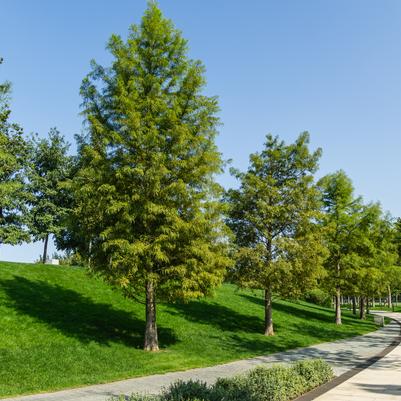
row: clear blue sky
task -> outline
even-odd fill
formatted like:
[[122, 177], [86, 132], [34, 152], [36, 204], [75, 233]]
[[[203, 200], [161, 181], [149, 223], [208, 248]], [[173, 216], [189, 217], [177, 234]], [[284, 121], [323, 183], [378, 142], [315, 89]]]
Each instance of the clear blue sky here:
[[[401, 216], [401, 157], [401, 1], [397, 0], [307, 0], [252, 0], [248, 1], [218, 0], [160, 0], [159, 4], [166, 15], [171, 18], [189, 41], [191, 57], [202, 59], [207, 68], [207, 93], [219, 95], [223, 125], [217, 142], [225, 158], [231, 158], [235, 167], [246, 169], [249, 154], [261, 148], [266, 133], [277, 134], [287, 141], [293, 141], [301, 131], [308, 130], [311, 134], [313, 147], [323, 147], [320, 175], [342, 168], [350, 175], [358, 192], [368, 201], [378, 201], [395, 216]], [[50, 127], [57, 126], [72, 143], [74, 134], [81, 131], [79, 85], [89, 69], [90, 58], [107, 64], [109, 58], [104, 45], [112, 32], [125, 36], [130, 23], [139, 22], [146, 4], [145, 0], [78, 0], [60, 1], [0, 0], [0, 54], [6, 61], [0, 69], [0, 81], [8, 79], [13, 82], [13, 120], [22, 124], [26, 131], [45, 135]], [[39, 255], [41, 246], [36, 244], [22, 247], [0, 247], [0, 260], [32, 261]], [[234, 185], [232, 178], [226, 175], [219, 179], [226, 186]]]

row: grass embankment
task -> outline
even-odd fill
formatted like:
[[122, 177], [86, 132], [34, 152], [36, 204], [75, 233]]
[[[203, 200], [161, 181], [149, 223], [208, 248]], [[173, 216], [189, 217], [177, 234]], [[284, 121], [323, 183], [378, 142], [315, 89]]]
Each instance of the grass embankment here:
[[158, 312], [158, 320], [161, 349], [160, 353], [145, 353], [142, 349], [144, 326], [144, 306], [124, 298], [100, 280], [88, 277], [83, 269], [77, 268], [8, 263], [2, 262], [0, 266], [0, 397], [66, 388], [195, 367], [206, 366], [257, 355], [265, 354], [361, 334], [376, 329], [372, 321], [360, 321], [352, 317], [349, 312], [344, 312], [343, 325], [338, 327], [334, 324], [332, 310], [305, 303], [278, 301], [274, 304], [275, 337], [263, 337], [263, 302], [260, 293], [237, 291], [233, 285], [224, 285], [213, 298], [186, 304], [160, 305]]
[[394, 305], [394, 307], [390, 308], [386, 306], [380, 306], [370, 307], [370, 310], [373, 311], [377, 310], [378, 311], [398, 312], [401, 312], [401, 306], [399, 305]]

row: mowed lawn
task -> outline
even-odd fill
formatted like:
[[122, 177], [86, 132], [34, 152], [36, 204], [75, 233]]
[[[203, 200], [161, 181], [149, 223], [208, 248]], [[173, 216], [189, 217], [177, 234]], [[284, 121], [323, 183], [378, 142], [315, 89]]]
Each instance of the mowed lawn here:
[[0, 267], [0, 397], [80, 386], [151, 374], [211, 365], [252, 356], [271, 353], [288, 349], [365, 333], [375, 329], [374, 323], [358, 321], [345, 311], [344, 326], [336, 327], [333, 321], [333, 311], [310, 304], [278, 301], [274, 305], [274, 319], [277, 336], [269, 338], [263, 336], [263, 305], [261, 294], [238, 290], [232, 285], [225, 285], [217, 291], [215, 297], [186, 304], [159, 305], [158, 317], [161, 351], [157, 353], [145, 353], [142, 349], [144, 326], [144, 306], [126, 299], [99, 279], [91, 278], [80, 268], [9, 263], [1, 262]]

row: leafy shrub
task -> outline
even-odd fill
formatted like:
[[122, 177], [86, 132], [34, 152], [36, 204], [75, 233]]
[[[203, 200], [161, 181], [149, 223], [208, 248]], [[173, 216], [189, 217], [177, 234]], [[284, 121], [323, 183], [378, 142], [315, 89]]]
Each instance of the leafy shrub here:
[[317, 288], [307, 291], [304, 296], [304, 300], [311, 303], [322, 306], [329, 307], [331, 306], [331, 297], [329, 293], [318, 288]]
[[271, 368], [260, 367], [251, 371], [247, 379], [247, 383], [251, 391], [254, 401], [284, 401], [293, 399], [304, 392], [304, 390], [307, 386], [305, 379], [299, 375], [293, 369], [280, 365], [278, 365]]
[[304, 378], [307, 385], [307, 391], [308, 391], [329, 381], [334, 377], [333, 370], [324, 360], [320, 359], [315, 359], [313, 360], [307, 360], [299, 361], [294, 364], [292, 368], [297, 374]]
[[247, 377], [246, 375], [242, 375], [231, 378], [218, 378], [212, 389], [210, 401], [254, 401], [250, 387], [248, 386]]
[[189, 380], [185, 382], [179, 381], [171, 385], [158, 396], [146, 396], [134, 395], [128, 400], [115, 398], [109, 401], [289, 401], [332, 379], [333, 375], [332, 369], [324, 360], [306, 360], [297, 362], [290, 366], [277, 365], [270, 368], [264, 367], [258, 367], [245, 374], [236, 376], [232, 378], [219, 378], [213, 386], [208, 386], [205, 382]]
[[183, 381], [178, 381], [169, 386], [167, 390], [162, 393], [162, 397], [163, 401], [198, 401], [196, 400], [205, 401], [209, 401], [211, 396], [211, 390], [205, 382], [189, 380], [185, 382]]

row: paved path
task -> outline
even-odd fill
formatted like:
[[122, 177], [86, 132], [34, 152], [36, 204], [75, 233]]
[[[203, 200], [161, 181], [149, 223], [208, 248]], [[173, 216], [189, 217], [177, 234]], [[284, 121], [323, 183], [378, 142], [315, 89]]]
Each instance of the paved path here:
[[[401, 400], [401, 345], [398, 345], [394, 350], [370, 366], [324, 394], [314, 399], [317, 401], [380, 401]], [[382, 313], [387, 316], [393, 318], [401, 323], [401, 313]]]
[[400, 329], [398, 323], [392, 322], [387, 326], [369, 334], [345, 340], [341, 340], [275, 354], [268, 356], [257, 357], [207, 368], [194, 369], [183, 372], [176, 372], [131, 379], [122, 381], [50, 393], [8, 399], [3, 401], [104, 401], [111, 396], [122, 394], [129, 395], [134, 392], [157, 393], [164, 387], [179, 379], [198, 379], [211, 383], [215, 381], [217, 377], [227, 377], [244, 372], [258, 365], [269, 365], [279, 362], [289, 362], [305, 358], [322, 358], [329, 362], [334, 368], [336, 375], [340, 375], [352, 369], [381, 352], [399, 337]]

